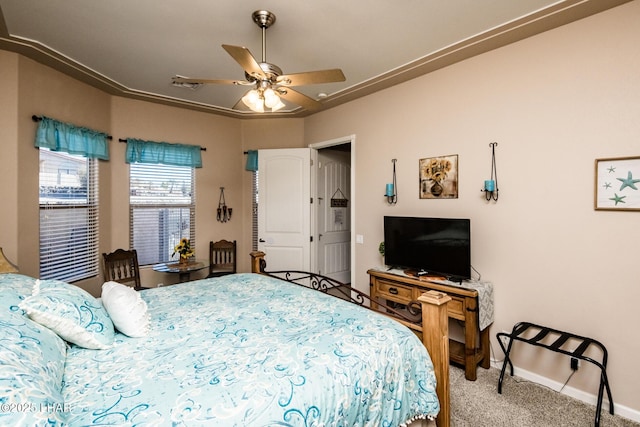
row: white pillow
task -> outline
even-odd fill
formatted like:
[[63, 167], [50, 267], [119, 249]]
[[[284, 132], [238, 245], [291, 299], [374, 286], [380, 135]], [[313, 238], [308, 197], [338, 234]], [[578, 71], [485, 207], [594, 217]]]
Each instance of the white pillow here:
[[142, 300], [139, 293], [132, 288], [110, 280], [102, 285], [102, 303], [109, 315], [116, 329], [122, 333], [130, 337], [141, 337], [146, 336], [149, 330], [149, 317], [146, 302]]

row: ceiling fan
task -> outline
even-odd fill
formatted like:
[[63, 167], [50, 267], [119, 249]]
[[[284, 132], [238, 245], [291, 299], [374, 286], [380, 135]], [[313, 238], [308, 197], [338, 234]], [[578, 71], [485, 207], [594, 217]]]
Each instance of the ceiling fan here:
[[320, 107], [321, 103], [293, 89], [292, 86], [337, 82], [345, 81], [345, 77], [341, 69], [331, 69], [289, 74], [283, 74], [282, 70], [276, 65], [266, 62], [266, 29], [275, 23], [277, 17], [271, 11], [259, 10], [252, 13], [253, 20], [262, 30], [262, 61], [258, 62], [246, 47], [235, 46], [223, 44], [222, 46], [245, 71], [245, 80], [194, 79], [178, 76], [172, 78], [174, 84], [228, 84], [254, 86], [234, 105], [233, 109], [239, 109], [243, 103], [254, 112], [277, 111], [285, 106], [281, 98], [309, 110], [315, 110]]

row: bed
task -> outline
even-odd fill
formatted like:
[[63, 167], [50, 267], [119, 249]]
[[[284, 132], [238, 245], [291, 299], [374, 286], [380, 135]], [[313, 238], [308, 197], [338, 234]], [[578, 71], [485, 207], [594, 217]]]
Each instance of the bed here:
[[[446, 326], [435, 335], [437, 349], [433, 364], [418, 335], [389, 317], [316, 290], [283, 281], [260, 272], [236, 274], [136, 292], [112, 281], [104, 284], [102, 298], [97, 300], [76, 286], [53, 280], [39, 280], [19, 274], [0, 274], [0, 425], [137, 426], [386, 426], [406, 425], [416, 420], [438, 418], [438, 425], [448, 425], [448, 384], [435, 382], [448, 362], [434, 362], [446, 348]], [[446, 297], [432, 296], [432, 302], [423, 301], [422, 316], [446, 316]]]

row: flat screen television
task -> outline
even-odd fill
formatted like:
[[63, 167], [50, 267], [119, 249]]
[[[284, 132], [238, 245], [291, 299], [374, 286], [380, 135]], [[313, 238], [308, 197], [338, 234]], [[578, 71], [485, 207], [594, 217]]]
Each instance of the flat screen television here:
[[443, 276], [453, 281], [459, 281], [469, 279], [471, 275], [470, 244], [470, 219], [414, 217], [384, 216], [384, 223], [385, 264], [393, 268], [398, 268], [410, 270], [417, 275], [426, 275]]

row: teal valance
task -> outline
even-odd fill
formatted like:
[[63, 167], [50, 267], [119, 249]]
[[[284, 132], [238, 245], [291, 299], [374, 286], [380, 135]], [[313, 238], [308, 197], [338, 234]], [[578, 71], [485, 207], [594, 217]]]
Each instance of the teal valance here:
[[201, 146], [160, 142], [146, 141], [127, 138], [126, 161], [128, 163], [163, 164], [177, 166], [184, 166], [198, 168], [202, 167]]
[[91, 129], [76, 126], [72, 124], [60, 122], [56, 120], [46, 117], [42, 117], [38, 124], [35, 141], [35, 146], [39, 148], [47, 148], [53, 151], [60, 151], [78, 155], [82, 155], [89, 158], [96, 158], [104, 160], [109, 160], [108, 135]]
[[247, 153], [247, 158], [246, 163], [245, 170], [250, 171], [258, 171], [258, 151], [256, 150], [248, 150]]

